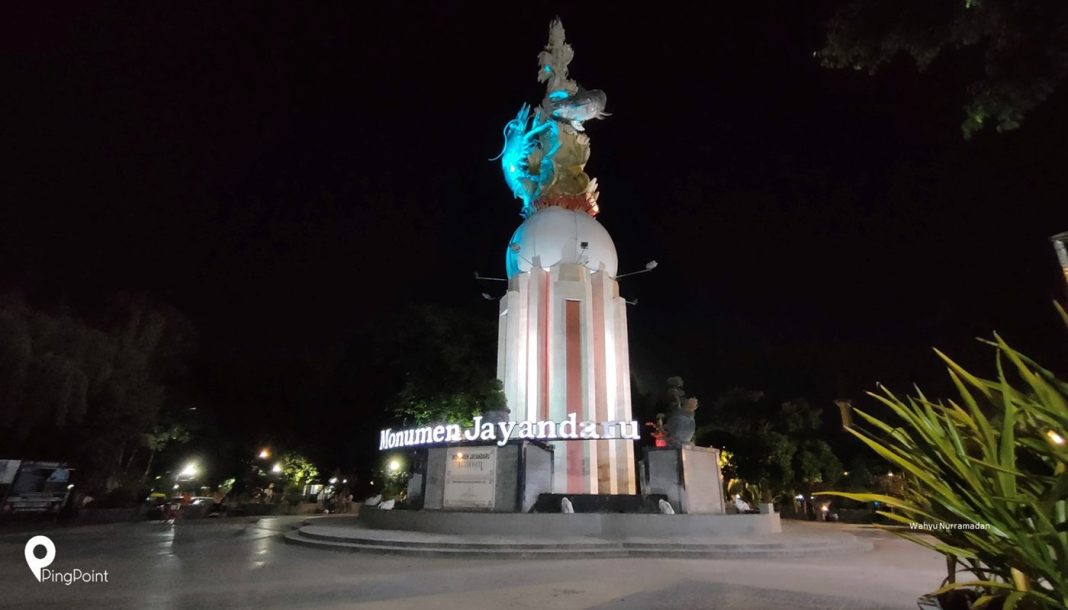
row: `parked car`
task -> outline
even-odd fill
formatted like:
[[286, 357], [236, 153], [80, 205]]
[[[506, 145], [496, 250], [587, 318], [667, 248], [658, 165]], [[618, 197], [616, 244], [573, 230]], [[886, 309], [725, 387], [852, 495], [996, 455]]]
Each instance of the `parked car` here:
[[214, 498], [205, 496], [191, 498], [186, 504], [180, 507], [179, 513], [180, 518], [194, 519], [198, 518], [217, 517], [221, 516], [222, 504], [216, 502]]
[[166, 518], [166, 507], [168, 503], [166, 495], [161, 493], [156, 492], [151, 494], [145, 499], [143, 511], [146, 519], [153, 520], [158, 520]]

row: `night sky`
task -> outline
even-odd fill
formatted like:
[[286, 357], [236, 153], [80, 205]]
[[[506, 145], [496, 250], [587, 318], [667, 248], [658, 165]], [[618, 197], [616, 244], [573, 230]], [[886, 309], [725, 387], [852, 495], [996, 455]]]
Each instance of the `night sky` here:
[[91, 303], [114, 291], [142, 292], [183, 311], [201, 330], [198, 383], [229, 419], [299, 413], [333, 443], [344, 442], [382, 408], [373, 401], [319, 401], [304, 398], [343, 353], [357, 381], [373, 355], [367, 336], [409, 302], [440, 303], [494, 318], [498, 306], [479, 297], [502, 286], [474, 282], [473, 272], [503, 276], [505, 243], [521, 219], [493, 158], [502, 144], [501, 129], [522, 103], [541, 101], [536, 59], [553, 16], [561, 16], [577, 55], [570, 72], [582, 85], [607, 91], [609, 118], [587, 124], [593, 151], [587, 170], [600, 184], [601, 221], [616, 241], [622, 273], [657, 259], [655, 272], [621, 280], [623, 296], [640, 300], [630, 311], [632, 365], [639, 387], [659, 393], [668, 374], [679, 374], [700, 398], [740, 385], [807, 397], [825, 408], [834, 397], [860, 397], [878, 381], [904, 389], [914, 380], [938, 388], [944, 373], [929, 348], [936, 345], [989, 374], [993, 358], [972, 339], [998, 329], [1014, 344], [1055, 367], [1065, 365], [1065, 337], [1049, 303], [1064, 290], [1048, 236], [1068, 228], [1066, 94], [1063, 87], [1016, 131], [961, 139], [965, 87], [981, 73], [981, 49], [946, 54], [920, 74], [904, 58], [878, 75], [825, 70], [814, 57], [835, 2], [796, 2], [758, 6], [622, 9], [581, 4], [497, 3], [494, 9], [433, 5], [219, 3], [207, 5], [59, 7], [10, 19], [1, 43], [0, 137], [6, 154], [0, 186], [0, 289], [17, 288], [44, 302]]

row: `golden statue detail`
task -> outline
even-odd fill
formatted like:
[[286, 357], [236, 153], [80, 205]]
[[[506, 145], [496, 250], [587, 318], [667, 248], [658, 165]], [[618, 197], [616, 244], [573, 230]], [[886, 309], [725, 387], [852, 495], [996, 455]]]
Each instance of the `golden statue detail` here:
[[595, 217], [598, 212], [596, 180], [589, 177], [584, 170], [590, 154], [590, 142], [583, 125], [584, 121], [605, 117], [606, 96], [602, 90], [585, 90], [568, 75], [568, 67], [575, 52], [566, 41], [564, 29], [558, 18], [551, 23], [548, 43], [539, 56], [538, 81], [547, 83], [546, 96], [531, 118], [529, 105], [523, 106], [517, 116], [504, 127], [505, 143], [500, 157], [506, 181], [516, 197], [524, 201], [521, 214], [525, 217], [542, 208], [555, 206], [585, 212]]

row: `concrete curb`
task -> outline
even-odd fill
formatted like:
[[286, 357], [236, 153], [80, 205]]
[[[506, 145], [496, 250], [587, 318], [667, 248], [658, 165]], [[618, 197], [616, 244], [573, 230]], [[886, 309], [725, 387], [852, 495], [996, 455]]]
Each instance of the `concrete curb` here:
[[369, 531], [361, 528], [338, 526], [306, 526], [284, 534], [284, 541], [288, 544], [344, 552], [361, 552], [426, 557], [492, 558], [496, 557], [557, 559], [574, 558], [650, 557], [704, 559], [785, 558], [806, 556], [815, 553], [858, 553], [873, 550], [873, 544], [848, 534], [838, 534], [828, 540], [807, 538], [801, 539], [787, 536], [781, 541], [756, 540], [749, 542], [743, 540], [694, 542], [678, 542], [667, 540], [634, 541], [618, 540], [591, 540], [571, 541], [564, 539], [508, 539], [497, 543], [487, 542], [481, 537], [450, 536], [448, 540], [428, 535], [425, 540], [414, 539], [419, 533], [382, 530]]

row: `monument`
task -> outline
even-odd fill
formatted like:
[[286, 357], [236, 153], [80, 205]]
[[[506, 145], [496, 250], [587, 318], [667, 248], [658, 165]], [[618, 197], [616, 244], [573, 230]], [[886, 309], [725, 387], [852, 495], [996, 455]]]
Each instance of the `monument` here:
[[771, 542], [766, 536], [782, 532], [779, 514], [726, 514], [717, 449], [693, 446], [695, 398], [685, 396], [681, 378], [668, 380], [671, 414], [656, 427], [657, 446], [644, 449], [639, 479], [634, 444], [641, 436], [630, 402], [626, 302], [619, 296], [616, 250], [610, 235], [596, 219], [599, 209], [596, 181], [584, 173], [591, 147], [585, 123], [605, 116], [605, 93], [582, 88], [567, 72], [573, 55], [559, 20], [552, 22], [548, 44], [539, 56], [538, 80], [547, 84], [544, 99], [536, 109], [524, 104], [504, 129], [505, 142], [499, 158], [508, 187], [521, 202], [521, 221], [505, 250], [508, 288], [499, 305], [498, 374], [508, 406], [496, 404], [470, 422], [439, 423], [380, 431], [379, 450], [407, 452], [412, 474], [403, 502], [387, 507], [363, 506], [355, 523], [314, 522], [285, 535], [286, 542], [321, 548], [444, 556], [572, 557], [599, 556], [752, 556], [756, 553], [795, 552], [791, 544]]
[[537, 109], [525, 103], [504, 128], [504, 145], [499, 157], [506, 183], [520, 203], [521, 222], [504, 249], [508, 288], [499, 303], [497, 376], [507, 404], [495, 404], [468, 424], [441, 423], [400, 430], [386, 429], [380, 433], [379, 450], [409, 450], [414, 457], [405, 506], [426, 511], [477, 511], [486, 513], [565, 512], [606, 513], [655, 513], [670, 508], [673, 513], [721, 515], [725, 512], [718, 449], [693, 447], [695, 398], [686, 398], [681, 378], [668, 379], [671, 414], [662, 432], [666, 444], [643, 451], [639, 478], [634, 442], [641, 436], [631, 408], [626, 301], [619, 295], [616, 246], [596, 217], [599, 212], [597, 183], [584, 172], [591, 151], [585, 123], [605, 116], [605, 92], [583, 88], [568, 73], [574, 55], [558, 19], [551, 24], [548, 44], [538, 57], [538, 81], [546, 83], [546, 94]]
[[[561, 22], [553, 21], [548, 44], [539, 56], [538, 81], [547, 84], [544, 98], [536, 110], [525, 104], [504, 129], [505, 142], [500, 158], [505, 181], [521, 204], [522, 222], [511, 237], [505, 255], [509, 289], [500, 302], [498, 352], [498, 372], [514, 421], [562, 420], [570, 416], [589, 421], [631, 420], [626, 302], [620, 296], [617, 280], [617, 253], [611, 237], [595, 217], [599, 213], [597, 183], [583, 171], [591, 151], [584, 123], [604, 116], [606, 97], [603, 91], [585, 89], [568, 75], [574, 52], [566, 40]], [[630, 440], [599, 440], [555, 443], [553, 492], [576, 494], [635, 494], [634, 447]]]

